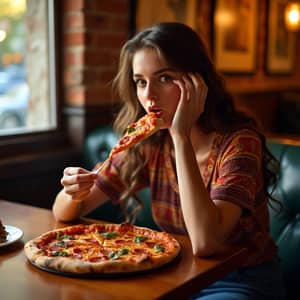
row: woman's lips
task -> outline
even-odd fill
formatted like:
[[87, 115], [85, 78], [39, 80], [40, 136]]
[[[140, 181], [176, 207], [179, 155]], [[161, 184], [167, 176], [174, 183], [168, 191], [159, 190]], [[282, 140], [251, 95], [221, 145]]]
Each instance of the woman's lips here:
[[162, 110], [155, 106], [149, 106], [148, 109], [149, 112], [158, 112]]
[[151, 106], [153, 107], [148, 107], [148, 112], [152, 112], [157, 113], [155, 114], [159, 117], [161, 117], [162, 113], [163, 113], [162, 110], [157, 107]]

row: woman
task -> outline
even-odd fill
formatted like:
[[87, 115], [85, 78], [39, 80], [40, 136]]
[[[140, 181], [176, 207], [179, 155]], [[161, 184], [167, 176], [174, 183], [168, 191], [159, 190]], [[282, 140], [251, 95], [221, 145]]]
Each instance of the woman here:
[[234, 110], [232, 98], [226, 90], [222, 79], [215, 69], [200, 38], [191, 28], [179, 23], [161, 23], [139, 33], [125, 44], [121, 51], [119, 70], [114, 82], [114, 87], [123, 102], [123, 106], [115, 122], [115, 128], [121, 134], [129, 124], [135, 121], [147, 112], [157, 111], [164, 122], [162, 128], [158, 133], [127, 151], [117, 154], [98, 176], [81, 168], [66, 168], [61, 182], [64, 188], [58, 195], [54, 204], [53, 211], [56, 218], [62, 221], [69, 221], [88, 213], [109, 198], [113, 201], [124, 201], [131, 194], [146, 186], [150, 186], [153, 216], [160, 229], [173, 233], [187, 234], [191, 240], [193, 255], [198, 256], [207, 256], [217, 253], [224, 244], [245, 244], [252, 250], [247, 260], [240, 269], [195, 295], [195, 298], [208, 299], [281, 299], [281, 285], [280, 272], [276, 258], [277, 249], [268, 232], [269, 224], [267, 204], [269, 196], [267, 189], [276, 176], [276, 162], [266, 147], [264, 138], [255, 125], [255, 121]]

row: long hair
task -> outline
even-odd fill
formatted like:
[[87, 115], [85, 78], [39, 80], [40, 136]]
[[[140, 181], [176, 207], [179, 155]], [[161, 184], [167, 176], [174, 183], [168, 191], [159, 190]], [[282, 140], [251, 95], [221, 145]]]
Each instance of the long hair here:
[[[157, 24], [139, 33], [125, 43], [120, 53], [119, 70], [113, 82], [113, 87], [116, 93], [123, 103], [120, 111], [115, 121], [114, 126], [117, 132], [122, 133], [129, 124], [135, 121], [145, 113], [137, 98], [136, 89], [133, 79], [133, 74], [132, 65], [134, 54], [139, 50], [145, 48], [150, 48], [155, 49], [158, 53], [170, 67], [182, 72], [189, 72], [201, 74], [208, 88], [204, 111], [197, 120], [197, 124], [202, 131], [206, 133], [214, 132], [225, 133], [246, 127], [256, 130], [261, 138], [263, 150], [263, 161], [262, 161], [265, 191], [268, 195], [268, 184], [275, 183], [277, 168], [275, 159], [266, 147], [265, 138], [258, 130], [255, 121], [251, 118], [242, 113], [235, 110], [232, 96], [226, 89], [224, 81], [222, 77], [217, 71], [206, 49], [205, 45], [197, 33], [189, 27], [181, 23], [169, 22]], [[128, 189], [123, 195], [124, 199], [129, 196], [137, 185], [136, 179], [140, 171], [147, 161], [141, 159], [137, 147], [134, 147], [127, 152], [126, 165], [122, 170], [121, 176], [128, 185]], [[155, 146], [158, 139], [165, 137], [169, 133], [162, 131], [146, 140], [145, 143]]]

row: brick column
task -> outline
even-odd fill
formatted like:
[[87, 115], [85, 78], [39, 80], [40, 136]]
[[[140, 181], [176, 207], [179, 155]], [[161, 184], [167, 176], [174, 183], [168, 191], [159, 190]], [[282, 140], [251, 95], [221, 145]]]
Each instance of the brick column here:
[[62, 31], [61, 51], [63, 51], [63, 84], [64, 100], [65, 106], [64, 111], [67, 115], [67, 122], [70, 134], [75, 144], [80, 148], [86, 135], [94, 127], [112, 122], [114, 108], [116, 104], [111, 102], [111, 81], [116, 74], [119, 54], [122, 44], [128, 39], [129, 29], [129, 0], [62, 0], [62, 22], [63, 26]]

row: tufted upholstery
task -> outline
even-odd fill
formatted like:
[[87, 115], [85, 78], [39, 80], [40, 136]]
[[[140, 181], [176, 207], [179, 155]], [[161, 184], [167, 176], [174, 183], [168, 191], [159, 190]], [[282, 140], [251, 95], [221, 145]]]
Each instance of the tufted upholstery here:
[[101, 127], [96, 129], [89, 134], [85, 141], [84, 148], [84, 165], [89, 169], [93, 168], [97, 162], [106, 160], [108, 156], [110, 151], [117, 142], [118, 140], [117, 136], [114, 133], [111, 127], [107, 126], [108, 127]]
[[[280, 172], [277, 186], [274, 195], [285, 207], [280, 213], [270, 208], [270, 219], [271, 233], [279, 248], [279, 254], [283, 267], [289, 299], [300, 299], [299, 293], [300, 287], [300, 189], [300, 141], [298, 145], [293, 145], [281, 140], [269, 140], [268, 144], [271, 151], [280, 162]], [[84, 160], [86, 168], [90, 169], [99, 161], [106, 159], [110, 150], [118, 140], [110, 127], [103, 127], [95, 130], [86, 139], [84, 150]], [[135, 224], [152, 228], [157, 229], [157, 227], [152, 219], [149, 192], [149, 190], [144, 190], [139, 195], [143, 202], [144, 208], [140, 213]], [[109, 202], [88, 216], [114, 222], [123, 222], [122, 214], [119, 208]], [[294, 298], [297, 294], [299, 297]]]
[[276, 189], [274, 195], [283, 205], [283, 207], [280, 212], [270, 208], [270, 217], [271, 233], [279, 248], [279, 256], [281, 260], [287, 287], [288, 299], [299, 299], [300, 283], [300, 144], [292, 144], [282, 140], [273, 140], [269, 142], [269, 147], [272, 152], [279, 161], [280, 163], [280, 172]]

